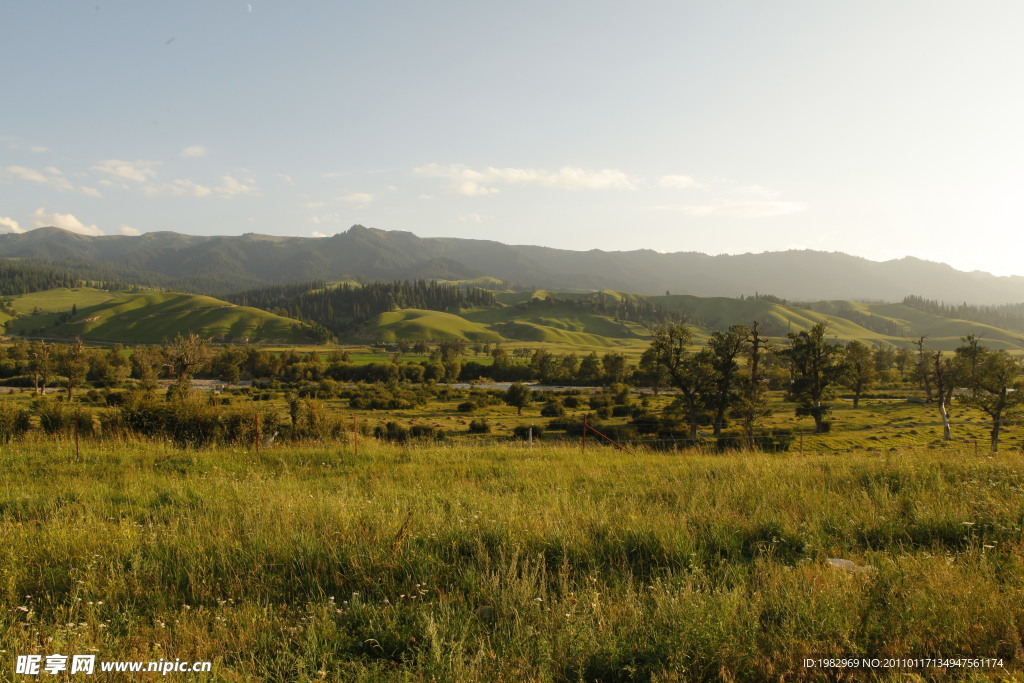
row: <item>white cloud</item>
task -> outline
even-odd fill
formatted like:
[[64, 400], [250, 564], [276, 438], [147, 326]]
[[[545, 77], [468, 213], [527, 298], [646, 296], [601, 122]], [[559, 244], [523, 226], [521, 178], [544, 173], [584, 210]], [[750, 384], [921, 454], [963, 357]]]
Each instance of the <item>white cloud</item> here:
[[484, 196], [492, 194], [496, 194], [501, 191], [497, 188], [482, 186], [475, 182], [471, 181], [463, 181], [450, 187], [451, 191], [466, 196]]
[[354, 204], [365, 205], [373, 202], [374, 198], [372, 194], [361, 192], [356, 192], [336, 198], [340, 201]]
[[48, 151], [48, 148], [44, 146], [32, 146], [29, 148], [31, 152], [38, 153], [44, 153]]
[[43, 184], [47, 184], [49, 182], [46, 176], [38, 170], [20, 166], [6, 166], [3, 171], [5, 177], [31, 181]]
[[121, 235], [130, 236], [137, 236], [141, 233], [138, 229], [125, 225], [120, 225], [117, 232]]
[[44, 208], [39, 208], [32, 214], [34, 226], [36, 228], [51, 226], [60, 228], [83, 235], [100, 236], [104, 234], [96, 225], [85, 225], [77, 218], [73, 214], [51, 213], [46, 213]]
[[92, 167], [92, 170], [128, 180], [139, 182], [147, 182], [156, 175], [154, 168], [160, 162], [152, 161], [143, 161], [105, 160]]
[[421, 194], [417, 196], [418, 199], [425, 200], [429, 200], [433, 199], [433, 195], [425, 194]]
[[314, 238], [324, 238], [329, 236], [325, 233], [318, 231], [313, 231], [310, 236]]
[[335, 212], [321, 215], [314, 215], [310, 217], [310, 222], [316, 225], [319, 225], [325, 223], [340, 223], [342, 218], [340, 213]]
[[326, 206], [326, 202], [307, 202], [302, 205], [309, 209], [313, 210], [317, 209], [322, 208]]
[[667, 206], [653, 207], [659, 210], [678, 211], [693, 216], [719, 216], [745, 218], [778, 216], [798, 213], [806, 210], [807, 206], [804, 202], [782, 201], [727, 201], [711, 204], [689, 204], [674, 206]]
[[489, 167], [478, 171], [462, 165], [451, 165], [430, 164], [413, 169], [415, 173], [425, 176], [445, 178], [452, 181], [451, 191], [466, 195], [479, 195], [492, 194], [499, 191], [491, 185], [524, 185], [563, 189], [635, 189], [638, 182], [623, 171], [613, 169], [589, 170], [568, 166], [552, 172], [525, 168], [503, 168]]
[[277, 173], [276, 175], [289, 185], [294, 186], [297, 184], [290, 175], [282, 173]]
[[25, 232], [14, 219], [7, 217], [0, 217], [0, 233], [8, 234], [13, 233], [21, 233]]
[[260, 190], [251, 178], [246, 178], [244, 183], [237, 180], [229, 175], [224, 175], [220, 186], [214, 189], [219, 195], [226, 197], [230, 197], [242, 194], [256, 195], [260, 194]]
[[467, 223], [476, 223], [478, 224], [484, 222], [484, 217], [479, 214], [474, 212], [469, 214], [465, 215], [459, 217], [460, 221]]
[[51, 166], [44, 169], [45, 173], [32, 168], [15, 165], [0, 168], [0, 177], [29, 181], [53, 187], [59, 190], [71, 190], [75, 187], [65, 178], [60, 170]]
[[183, 196], [204, 197], [213, 194], [214, 190], [210, 188], [186, 179], [177, 179], [171, 183], [144, 185], [142, 188], [144, 196], [151, 198], [162, 197], [179, 197]]
[[685, 175], [666, 175], [660, 177], [658, 183], [660, 187], [680, 189], [702, 187], [693, 177]]
[[173, 196], [188, 195], [199, 197], [205, 197], [212, 194], [213, 190], [210, 188], [186, 179], [176, 179], [172, 185], [175, 195]]
[[200, 145], [194, 145], [185, 148], [181, 151], [180, 156], [186, 158], [198, 158], [205, 157], [208, 152], [204, 146]]
[[78, 189], [84, 194], [97, 198], [101, 198], [102, 195], [96, 188], [84, 186], [82, 186]]

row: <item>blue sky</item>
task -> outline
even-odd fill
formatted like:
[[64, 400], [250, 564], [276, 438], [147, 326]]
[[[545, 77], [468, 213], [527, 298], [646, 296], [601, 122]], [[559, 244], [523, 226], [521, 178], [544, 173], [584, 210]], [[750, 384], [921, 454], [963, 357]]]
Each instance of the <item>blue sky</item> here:
[[1000, 274], [1023, 274], [1016, 234], [1024, 219], [1024, 80], [1024, 44], [1019, 38], [1024, 9], [1020, 2], [515, 2], [343, 2], [38, 0], [0, 4], [0, 83], [5, 94], [0, 123], [0, 231], [25, 230], [52, 224], [87, 233], [126, 234], [168, 229], [193, 234], [331, 235], [355, 223], [431, 236], [470, 237], [578, 249], [686, 251], [737, 253], [798, 248], [843, 251], [878, 260], [910, 255]]

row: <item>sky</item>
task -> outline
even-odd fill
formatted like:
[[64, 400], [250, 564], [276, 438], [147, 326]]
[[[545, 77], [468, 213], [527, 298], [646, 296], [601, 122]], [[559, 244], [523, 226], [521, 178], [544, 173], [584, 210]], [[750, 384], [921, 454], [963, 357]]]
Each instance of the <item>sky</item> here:
[[1003, 275], [1024, 275], [1017, 229], [1024, 224], [1024, 56], [1024, 2], [992, 0], [976, 4], [941, 0], [622, 2], [559, 0], [499, 2], [192, 0], [170, 2], [39, 0], [0, 3], [0, 233], [53, 225], [88, 234], [130, 235], [163, 230], [202, 235], [269, 234], [323, 238], [356, 224], [429, 236], [466, 237], [572, 249], [694, 251], [714, 254], [806, 249], [846, 252], [876, 260], [913, 256]]

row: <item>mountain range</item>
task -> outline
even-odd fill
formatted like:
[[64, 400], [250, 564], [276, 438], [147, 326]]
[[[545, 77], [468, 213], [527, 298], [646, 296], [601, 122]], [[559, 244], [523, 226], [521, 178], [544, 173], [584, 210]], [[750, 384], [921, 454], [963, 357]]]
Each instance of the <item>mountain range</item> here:
[[285, 237], [254, 234], [235, 236], [199, 236], [170, 232], [155, 232], [134, 236], [85, 236], [52, 227], [0, 236], [0, 257], [44, 263], [138, 282], [216, 295], [272, 283], [354, 278], [365, 280], [469, 280], [487, 277], [528, 287], [567, 290], [609, 289], [649, 294], [689, 294], [701, 296], [736, 296], [760, 293], [800, 301], [831, 299], [899, 301], [910, 293], [950, 303], [993, 304], [1024, 302], [1024, 277], [959, 271], [947, 265], [910, 257], [880, 262], [836, 252], [801, 250], [714, 256], [695, 252], [661, 253], [645, 249], [630, 251], [577, 251], [463, 238], [423, 238], [406, 231], [387, 231], [358, 225], [328, 238]]

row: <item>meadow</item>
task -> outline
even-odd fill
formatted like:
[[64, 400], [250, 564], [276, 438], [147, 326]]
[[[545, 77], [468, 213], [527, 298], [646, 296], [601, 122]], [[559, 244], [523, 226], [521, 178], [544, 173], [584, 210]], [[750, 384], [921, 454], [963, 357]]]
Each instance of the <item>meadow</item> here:
[[[94, 652], [109, 660], [211, 660], [214, 672], [193, 680], [246, 681], [536, 680], [540, 681], [885, 679], [1009, 679], [1023, 674], [1020, 625], [1024, 619], [1024, 466], [1018, 453], [975, 456], [971, 449], [902, 447], [891, 450], [808, 453], [623, 453], [607, 448], [555, 445], [391, 445], [366, 439], [357, 455], [344, 443], [187, 450], [148, 440], [83, 441], [78, 458], [72, 440], [29, 438], [3, 447], [0, 481], [0, 581], [6, 606], [0, 617], [0, 649], [12, 663], [15, 653]], [[972, 657], [1000, 659], [1002, 665], [975, 670], [927, 668], [829, 670], [803, 667], [805, 657]]]

